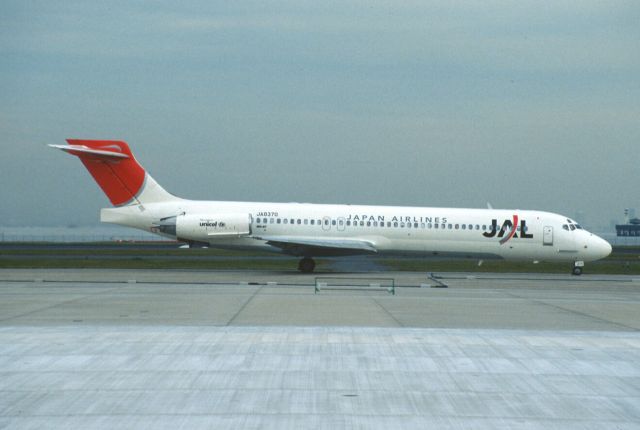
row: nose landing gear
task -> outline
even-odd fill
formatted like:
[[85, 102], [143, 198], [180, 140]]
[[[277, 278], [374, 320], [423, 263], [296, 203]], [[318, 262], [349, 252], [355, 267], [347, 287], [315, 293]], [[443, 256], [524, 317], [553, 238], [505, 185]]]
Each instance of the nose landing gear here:
[[582, 274], [584, 263], [583, 261], [576, 261], [572, 270], [572, 275], [579, 276]]
[[298, 270], [303, 273], [311, 273], [314, 271], [315, 267], [315, 262], [312, 258], [308, 257], [307, 257], [300, 259], [298, 266]]

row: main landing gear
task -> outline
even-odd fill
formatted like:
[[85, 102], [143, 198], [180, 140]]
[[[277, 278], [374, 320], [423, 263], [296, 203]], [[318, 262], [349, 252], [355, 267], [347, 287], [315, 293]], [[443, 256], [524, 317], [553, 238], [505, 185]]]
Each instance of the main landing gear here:
[[572, 270], [572, 275], [579, 276], [582, 274], [584, 263], [583, 261], [576, 261]]
[[315, 262], [312, 258], [308, 257], [303, 257], [299, 262], [298, 266], [298, 270], [303, 273], [311, 273], [314, 271], [315, 267]]

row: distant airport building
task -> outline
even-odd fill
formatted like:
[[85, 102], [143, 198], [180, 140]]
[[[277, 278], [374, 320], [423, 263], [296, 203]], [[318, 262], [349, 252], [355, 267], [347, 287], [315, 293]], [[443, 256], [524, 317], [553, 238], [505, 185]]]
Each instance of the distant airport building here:
[[616, 225], [616, 232], [617, 236], [627, 237], [628, 236], [636, 236], [640, 237], [640, 218], [633, 218], [629, 219], [629, 209], [625, 209], [625, 223], [623, 224]]

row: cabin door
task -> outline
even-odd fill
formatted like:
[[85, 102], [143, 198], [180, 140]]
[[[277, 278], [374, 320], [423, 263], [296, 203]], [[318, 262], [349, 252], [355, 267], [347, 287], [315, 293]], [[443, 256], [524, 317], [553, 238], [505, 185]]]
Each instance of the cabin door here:
[[543, 229], [543, 245], [548, 246], [552, 246], [553, 244], [553, 227], [551, 226], [544, 226]]

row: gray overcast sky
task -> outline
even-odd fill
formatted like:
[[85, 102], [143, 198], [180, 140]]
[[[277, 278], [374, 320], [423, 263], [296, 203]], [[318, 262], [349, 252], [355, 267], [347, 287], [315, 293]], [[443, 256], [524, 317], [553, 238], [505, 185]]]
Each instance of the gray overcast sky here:
[[77, 159], [43, 146], [48, 143], [62, 144], [67, 137], [125, 139], [140, 162], [168, 190], [183, 197], [200, 199], [470, 207], [532, 208], [574, 215], [581, 211], [588, 226], [607, 226], [611, 219], [621, 219], [623, 207], [640, 207], [638, 188], [640, 173], [640, 1], [467, 2], [427, 1], [138, 2], [34, 1], [2, 1], [0, 12], [0, 226], [97, 224], [99, 208], [109, 203]]

